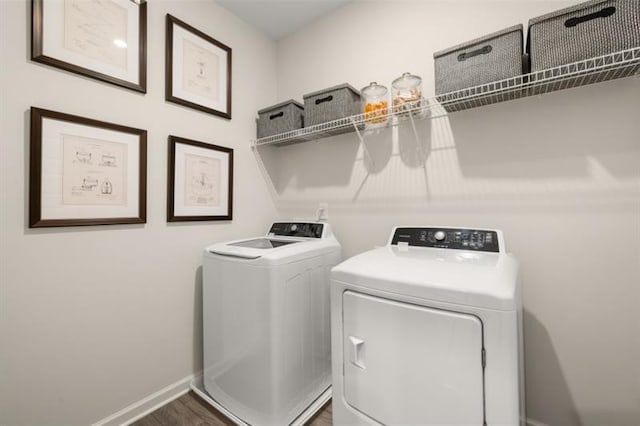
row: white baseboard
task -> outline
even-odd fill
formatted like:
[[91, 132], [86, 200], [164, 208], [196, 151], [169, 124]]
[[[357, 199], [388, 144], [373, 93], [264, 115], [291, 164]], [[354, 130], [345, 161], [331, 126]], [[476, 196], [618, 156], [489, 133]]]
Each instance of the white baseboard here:
[[[93, 424], [92, 426], [127, 426], [186, 393], [190, 390], [190, 386], [196, 377], [201, 377], [201, 372], [195, 375], [190, 375], [138, 401], [107, 417]], [[544, 423], [528, 418], [526, 418], [526, 426], [549, 426]]]
[[93, 424], [92, 426], [126, 426], [145, 416], [153, 411], [188, 392], [190, 384], [195, 375], [190, 375], [134, 403], [111, 415]]
[[545, 423], [544, 423], [531, 419], [532, 418], [527, 418], [526, 421], [526, 425], [529, 426], [549, 426]]

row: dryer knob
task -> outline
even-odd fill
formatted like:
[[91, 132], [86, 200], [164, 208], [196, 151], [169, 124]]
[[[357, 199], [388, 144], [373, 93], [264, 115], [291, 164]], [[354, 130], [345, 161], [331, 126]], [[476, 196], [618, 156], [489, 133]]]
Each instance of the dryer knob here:
[[290, 230], [295, 232], [298, 228], [296, 224], [292, 224], [290, 228]]
[[434, 236], [435, 240], [438, 241], [444, 241], [446, 237], [446, 236], [445, 232], [441, 231], [437, 231]]

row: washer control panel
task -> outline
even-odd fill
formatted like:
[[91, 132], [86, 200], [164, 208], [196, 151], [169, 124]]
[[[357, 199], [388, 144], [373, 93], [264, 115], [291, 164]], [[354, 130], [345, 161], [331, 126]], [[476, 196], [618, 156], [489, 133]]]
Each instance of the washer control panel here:
[[312, 238], [322, 238], [323, 230], [324, 225], [319, 223], [301, 223], [297, 222], [287, 223], [282, 222], [278, 223], [273, 223], [268, 233], [277, 236], [303, 237]]
[[396, 228], [391, 243], [393, 245], [406, 244], [410, 246], [465, 250], [481, 251], [488, 252], [500, 252], [497, 232], [488, 230], [481, 230], [453, 228], [424, 228], [404, 227], [402, 228]]

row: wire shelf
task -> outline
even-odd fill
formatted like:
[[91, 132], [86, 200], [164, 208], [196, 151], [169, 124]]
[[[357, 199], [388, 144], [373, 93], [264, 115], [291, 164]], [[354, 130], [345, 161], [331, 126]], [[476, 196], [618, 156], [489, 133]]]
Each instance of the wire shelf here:
[[531, 73], [440, 95], [408, 104], [400, 111], [389, 110], [386, 124], [373, 124], [368, 122], [371, 116], [366, 114], [359, 114], [312, 126], [274, 135], [253, 141], [254, 147], [271, 144], [284, 145], [312, 140], [344, 133], [364, 130], [370, 127], [377, 128], [394, 126], [410, 118], [420, 119], [442, 115], [442, 108], [446, 112], [454, 112], [541, 94], [640, 74], [640, 47], [626, 50]]

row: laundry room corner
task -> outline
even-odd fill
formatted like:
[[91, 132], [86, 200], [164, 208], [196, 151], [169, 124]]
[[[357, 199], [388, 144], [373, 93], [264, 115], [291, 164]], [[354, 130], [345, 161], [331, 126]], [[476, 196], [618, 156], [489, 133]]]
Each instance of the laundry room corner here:
[[[508, 249], [521, 259], [521, 278], [524, 291], [527, 415], [531, 425], [631, 425], [640, 421], [640, 390], [638, 386], [640, 343], [634, 305], [640, 298], [636, 277], [640, 276], [640, 168], [640, 121], [640, 80], [634, 77], [455, 112], [417, 122], [415, 131], [409, 123], [366, 133], [361, 141], [354, 133], [329, 137], [277, 148], [280, 156], [268, 160], [278, 173], [275, 179], [280, 210], [286, 216], [304, 215], [314, 210], [318, 199], [330, 203], [332, 228], [341, 240], [347, 257], [384, 245], [394, 225], [480, 226], [504, 231]], [[575, 3], [571, 1], [448, 2], [429, 1], [421, 2], [355, 2], [278, 42], [278, 99], [297, 98], [320, 87], [329, 87], [345, 82], [362, 89], [373, 81], [386, 85], [405, 71], [422, 76], [425, 96], [434, 96], [434, 52]]]

